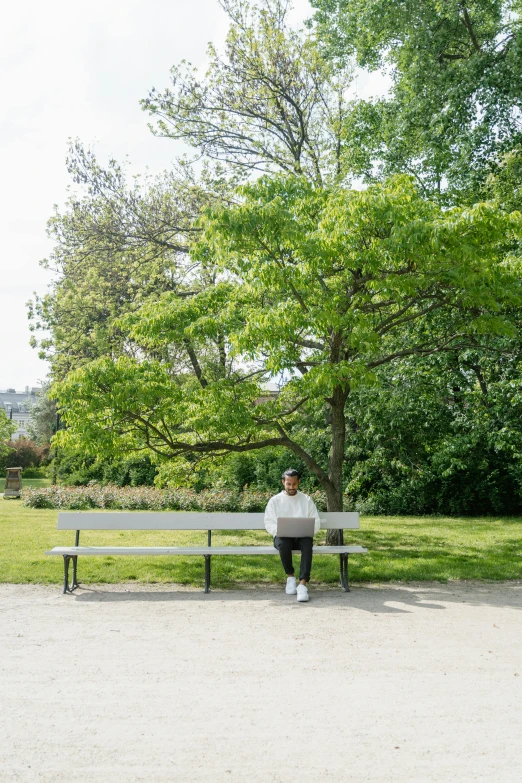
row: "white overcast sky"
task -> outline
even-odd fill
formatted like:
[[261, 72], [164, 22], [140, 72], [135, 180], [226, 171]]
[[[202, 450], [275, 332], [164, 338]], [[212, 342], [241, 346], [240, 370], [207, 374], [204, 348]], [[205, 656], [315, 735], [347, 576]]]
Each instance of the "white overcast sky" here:
[[[168, 84], [170, 67], [184, 58], [199, 67], [205, 67], [207, 42], [222, 43], [228, 24], [216, 0], [113, 0], [110, 4], [103, 0], [26, 0], [3, 7], [0, 35], [0, 176], [0, 389], [38, 386], [45, 379], [48, 369], [29, 345], [30, 336], [25, 304], [35, 291], [44, 294], [52, 276], [38, 264], [51, 251], [45, 228], [55, 204], [63, 204], [69, 182], [65, 161], [68, 138], [79, 138], [103, 160], [130, 158], [133, 172], [165, 170], [184, 149], [171, 140], [154, 138], [147, 127], [148, 116], [138, 106], [153, 85], [160, 90]], [[383, 81], [379, 77], [358, 79], [361, 93], [381, 92]], [[294, 0], [296, 23], [312, 14], [307, 0]]]

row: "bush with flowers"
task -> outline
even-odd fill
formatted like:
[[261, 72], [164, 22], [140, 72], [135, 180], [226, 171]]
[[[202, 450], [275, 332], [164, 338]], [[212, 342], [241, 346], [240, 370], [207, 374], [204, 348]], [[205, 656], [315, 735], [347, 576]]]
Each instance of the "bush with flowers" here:
[[[263, 512], [272, 493], [246, 489], [240, 491], [229, 489], [210, 489], [197, 492], [191, 489], [180, 488], [172, 489], [162, 489], [146, 486], [132, 487], [128, 486], [104, 485], [92, 482], [85, 486], [67, 486], [57, 485], [39, 488], [23, 488], [22, 493], [22, 501], [25, 506], [33, 508], [80, 510], [96, 509], [161, 511], [165, 510], [215, 512]], [[320, 511], [326, 509], [324, 493], [317, 491], [311, 495]]]

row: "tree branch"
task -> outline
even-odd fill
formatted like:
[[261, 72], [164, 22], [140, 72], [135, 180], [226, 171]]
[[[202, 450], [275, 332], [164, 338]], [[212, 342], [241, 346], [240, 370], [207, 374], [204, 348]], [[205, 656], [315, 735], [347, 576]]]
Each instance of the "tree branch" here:
[[482, 50], [478, 41], [476, 37], [470, 17], [467, 8], [464, 4], [460, 4], [464, 15], [464, 24], [469, 33], [471, 39], [476, 52], [482, 53]]
[[324, 487], [327, 483], [333, 490], [334, 487], [328, 475], [308, 453], [298, 444], [291, 440], [291, 439], [280, 424], [276, 421], [276, 427], [282, 436], [283, 444], [284, 445], [295, 454], [300, 457], [303, 461], [321, 482]]
[[421, 355], [426, 356], [448, 350], [454, 350], [454, 348], [448, 349], [447, 347], [452, 341], [464, 336], [463, 334], [457, 333], [439, 345], [430, 347], [421, 345], [413, 347], [413, 348], [395, 352], [372, 362], [369, 362], [367, 366], [371, 369], [392, 361], [397, 358], [414, 355]]
[[196, 376], [203, 389], [207, 387], [208, 383], [203, 374], [198, 360], [194, 350], [188, 338], [184, 338], [183, 342], [185, 346]]

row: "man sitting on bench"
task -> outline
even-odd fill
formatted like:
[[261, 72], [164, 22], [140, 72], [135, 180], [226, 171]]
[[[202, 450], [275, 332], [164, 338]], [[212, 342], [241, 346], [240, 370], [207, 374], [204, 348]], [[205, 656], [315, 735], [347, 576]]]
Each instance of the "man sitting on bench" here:
[[[291, 538], [278, 536], [278, 518], [290, 517], [311, 518], [315, 519], [314, 534], [318, 532], [321, 524], [317, 509], [312, 499], [298, 490], [300, 477], [298, 472], [294, 469], [287, 469], [282, 476], [283, 491], [269, 499], [265, 512], [265, 529], [273, 536], [275, 548], [279, 550], [281, 560], [287, 579], [285, 593], [291, 595], [297, 595], [297, 601], [302, 602], [309, 600], [307, 585], [309, 581], [312, 561], [313, 537], [309, 536]], [[292, 552], [295, 548], [301, 550], [300, 583], [296, 584], [292, 559]]]

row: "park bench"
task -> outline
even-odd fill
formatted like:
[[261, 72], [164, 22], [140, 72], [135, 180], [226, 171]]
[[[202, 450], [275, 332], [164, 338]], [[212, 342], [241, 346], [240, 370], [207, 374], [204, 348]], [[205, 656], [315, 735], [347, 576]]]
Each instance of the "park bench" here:
[[[205, 594], [210, 591], [211, 557], [223, 555], [280, 555], [274, 546], [212, 546], [212, 531], [231, 531], [264, 530], [264, 513], [145, 512], [59, 512], [57, 526], [58, 530], [75, 530], [75, 546], [59, 547], [46, 551], [45, 555], [62, 556], [64, 565], [64, 593], [72, 593], [79, 585], [77, 578], [77, 562], [79, 556], [153, 556], [157, 555], [180, 556], [203, 556], [205, 563]], [[128, 547], [124, 546], [79, 546], [80, 531], [111, 530], [115, 531], [156, 530], [182, 531], [207, 530], [207, 546], [158, 547], [154, 546]], [[313, 546], [314, 554], [334, 554], [340, 557], [340, 582], [343, 589], [348, 592], [348, 558], [350, 554], [366, 553], [368, 550], [360, 546], [345, 545], [343, 541], [343, 529], [359, 529], [359, 514], [354, 512], [322, 512], [321, 528], [339, 530], [339, 544], [335, 546]], [[72, 562], [72, 581], [69, 581], [69, 570]]]

